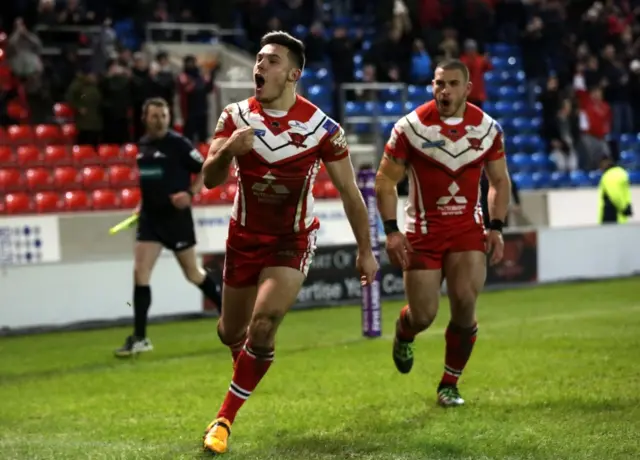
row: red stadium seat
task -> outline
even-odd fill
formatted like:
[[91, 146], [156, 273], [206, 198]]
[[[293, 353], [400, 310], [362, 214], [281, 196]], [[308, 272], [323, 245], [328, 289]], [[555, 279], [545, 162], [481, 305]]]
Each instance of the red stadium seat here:
[[55, 192], [41, 192], [36, 194], [34, 199], [36, 212], [43, 213], [51, 212], [55, 212], [59, 211], [62, 207], [62, 202], [61, 198], [59, 194]]
[[95, 150], [92, 146], [88, 145], [74, 145], [72, 151], [72, 156], [74, 163], [78, 165], [99, 164], [100, 160]]
[[38, 142], [44, 144], [54, 144], [60, 141], [61, 137], [61, 133], [59, 127], [56, 125], [38, 125], [35, 129], [35, 137]]
[[27, 121], [29, 117], [29, 110], [19, 99], [14, 99], [9, 101], [7, 105], [6, 111], [10, 118], [17, 120], [22, 123]]
[[9, 140], [8, 137], [8, 135], [6, 131], [3, 127], [0, 127], [0, 144], [7, 144]]
[[80, 184], [79, 179], [79, 173], [74, 167], [68, 166], [54, 168], [53, 175], [54, 186], [60, 190], [80, 188]]
[[121, 190], [120, 194], [121, 202], [121, 207], [125, 209], [133, 209], [139, 205], [141, 197], [139, 188], [126, 188]]
[[74, 112], [71, 106], [67, 104], [63, 103], [56, 103], [53, 107], [54, 114], [56, 118], [63, 119], [72, 119], [74, 116]]
[[313, 190], [313, 196], [316, 198], [324, 198], [325, 196], [325, 185], [323, 180], [318, 180], [314, 183]]
[[63, 206], [65, 210], [70, 211], [78, 211], [85, 210], [89, 209], [90, 205], [90, 201], [85, 191], [79, 190], [65, 192], [64, 197], [64, 202]]
[[115, 163], [120, 161], [120, 146], [116, 145], [109, 144], [99, 145], [98, 151], [98, 155], [101, 161], [101, 164], [106, 164]]
[[66, 147], [59, 145], [52, 145], [46, 147], [44, 154], [44, 163], [49, 166], [57, 166], [62, 165], [69, 164], [71, 160], [71, 156], [70, 156]]
[[88, 166], [83, 169], [82, 173], [83, 179], [83, 186], [88, 189], [95, 189], [104, 187], [108, 185], [108, 176], [105, 169], [101, 167], [97, 166]]
[[340, 196], [338, 191], [330, 180], [326, 180], [328, 181], [323, 181], [324, 187], [324, 198], [339, 198], [339, 195]]
[[13, 125], [8, 127], [7, 132], [9, 142], [15, 144], [25, 144], [33, 141], [34, 135], [32, 127], [27, 125]]
[[235, 196], [237, 192], [237, 185], [234, 181], [234, 183], [229, 183], [224, 186], [224, 190], [222, 194], [222, 199], [227, 202], [233, 202], [235, 198]]
[[65, 124], [61, 126], [62, 139], [64, 144], [74, 144], [77, 137], [77, 130], [75, 124]]
[[27, 167], [40, 164], [42, 160], [41, 156], [40, 151], [36, 146], [30, 145], [20, 146], [17, 150], [17, 156], [18, 164], [21, 166]]
[[28, 169], [25, 173], [26, 183], [29, 190], [33, 191], [37, 191], [46, 189], [52, 186], [53, 181], [50, 170], [45, 168], [39, 167]]
[[116, 209], [118, 206], [118, 197], [114, 191], [109, 189], [101, 189], [93, 191], [92, 196], [92, 204], [94, 210], [105, 210]]
[[130, 144], [125, 144], [123, 148], [122, 155], [123, 158], [128, 161], [135, 162], [138, 152], [138, 148], [136, 144], [128, 143]]
[[24, 187], [24, 178], [19, 170], [15, 168], [9, 168], [7, 169], [0, 169], [0, 193], [4, 194], [5, 193], [9, 192], [22, 190]]
[[30, 196], [25, 193], [11, 193], [5, 196], [5, 212], [8, 214], [23, 214], [32, 212], [33, 207]]
[[0, 166], [14, 166], [16, 163], [16, 159], [11, 148], [6, 146], [0, 146]]
[[224, 201], [222, 197], [225, 189], [221, 186], [210, 189], [203, 189], [199, 195], [197, 195], [197, 204], [209, 205], [212, 204], [219, 204]]
[[5, 202], [3, 197], [1, 200], [0, 198], [0, 215], [4, 214], [6, 211], [6, 207]]
[[109, 168], [109, 175], [111, 186], [115, 188], [125, 187], [135, 185], [137, 181], [137, 176], [136, 172], [132, 167], [125, 165], [114, 165]]

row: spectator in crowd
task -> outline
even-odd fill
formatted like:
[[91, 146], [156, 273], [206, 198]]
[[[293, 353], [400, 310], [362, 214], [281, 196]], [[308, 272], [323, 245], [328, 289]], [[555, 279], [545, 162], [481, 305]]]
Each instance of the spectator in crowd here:
[[145, 127], [142, 118], [142, 109], [144, 102], [148, 99], [157, 95], [158, 89], [153, 78], [152, 78], [148, 61], [145, 55], [140, 52], [136, 52], [133, 57], [134, 64], [131, 73], [131, 94], [133, 127], [133, 139], [139, 139], [144, 135]]
[[80, 60], [76, 46], [72, 45], [66, 45], [63, 49], [63, 55], [53, 63], [52, 68], [51, 90], [53, 94], [64, 94], [71, 84], [80, 70]]
[[542, 19], [538, 16], [534, 16], [528, 22], [522, 36], [521, 47], [522, 45], [523, 67], [527, 77], [527, 87], [530, 105], [534, 106], [537, 98], [536, 88], [543, 85], [548, 75], [548, 71], [545, 47], [544, 25]]
[[634, 124], [632, 131], [635, 132], [640, 133], [640, 59], [634, 59], [630, 64], [629, 93], [629, 98], [631, 105]]
[[548, 138], [550, 139], [551, 153], [550, 158], [555, 165], [557, 170], [568, 172], [576, 170], [579, 165], [575, 139], [578, 126], [572, 103], [570, 99], [564, 99], [561, 102], [555, 118], [555, 122], [547, 133]]
[[7, 56], [12, 72], [21, 79], [39, 79], [43, 69], [43, 64], [41, 58], [42, 44], [39, 38], [33, 33], [28, 30], [22, 18], [17, 18], [14, 23], [14, 29], [8, 41], [7, 52]]
[[387, 36], [373, 45], [369, 54], [367, 61], [374, 64], [378, 72], [378, 80], [384, 82], [398, 82], [409, 81], [411, 72], [412, 54], [412, 41], [410, 36], [404, 33], [402, 28], [396, 26], [389, 29]]
[[208, 125], [209, 109], [209, 100], [208, 95], [212, 91], [214, 82], [216, 69], [212, 69], [209, 74], [205, 76], [197, 65], [197, 61], [195, 56], [189, 55], [184, 58], [183, 63], [183, 70], [178, 79], [181, 103], [181, 111], [184, 122], [184, 136], [194, 142], [207, 142], [209, 138], [209, 129]]
[[103, 99], [98, 82], [97, 78], [90, 68], [86, 68], [78, 73], [68, 89], [66, 99], [70, 106], [74, 109], [75, 115], [75, 122], [78, 133], [76, 144], [86, 144], [96, 146], [101, 140], [101, 134], [103, 130], [103, 119], [101, 110]]
[[610, 133], [612, 116], [610, 106], [603, 98], [603, 92], [601, 87], [597, 86], [590, 89], [588, 96], [583, 99], [580, 115], [580, 123], [582, 151], [580, 157], [580, 163], [581, 169], [590, 170], [597, 169], [599, 164], [600, 158], [612, 155], [606, 139], [607, 135]]
[[324, 36], [325, 31], [322, 22], [316, 20], [309, 29], [309, 34], [305, 39], [306, 56], [308, 65], [320, 64], [324, 62], [328, 53], [328, 48]]
[[629, 76], [626, 66], [617, 55], [615, 48], [612, 44], [607, 44], [602, 51], [602, 72], [606, 82], [605, 87], [605, 99], [609, 102], [612, 112], [612, 127], [611, 132], [618, 136], [623, 133], [630, 132], [632, 128], [632, 118], [631, 107], [628, 101], [629, 94], [628, 89]]
[[162, 51], [157, 54], [156, 59], [151, 68], [151, 73], [156, 89], [156, 94], [167, 102], [170, 112], [171, 119], [173, 123], [175, 115], [174, 106], [174, 100], [176, 92], [176, 77], [169, 60], [168, 52]]
[[108, 62], [113, 59], [116, 53], [117, 36], [115, 31], [112, 27], [112, 23], [111, 18], [107, 17], [102, 23], [100, 32], [93, 37], [92, 44], [92, 61], [93, 71], [99, 74], [102, 74], [106, 71]]
[[132, 95], [130, 70], [122, 65], [118, 60], [114, 60], [109, 64], [107, 72], [102, 82], [104, 130], [103, 142], [110, 144], [123, 144], [129, 142], [131, 138], [130, 133], [130, 111], [132, 108]]
[[424, 43], [421, 39], [415, 39], [413, 46], [413, 51], [411, 73], [411, 82], [418, 84], [429, 84], [433, 76], [433, 64]]
[[475, 40], [471, 39], [466, 39], [464, 46], [464, 52], [460, 59], [469, 69], [470, 79], [472, 86], [468, 100], [482, 109], [487, 97], [486, 95], [484, 78], [487, 71], [491, 70], [492, 66], [487, 57], [478, 53], [478, 46]]

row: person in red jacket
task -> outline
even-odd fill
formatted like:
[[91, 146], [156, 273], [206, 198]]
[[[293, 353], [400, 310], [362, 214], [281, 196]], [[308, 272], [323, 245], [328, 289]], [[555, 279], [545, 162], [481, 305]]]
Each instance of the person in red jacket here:
[[472, 85], [470, 93], [468, 97], [468, 101], [482, 109], [483, 105], [487, 98], [485, 89], [484, 76], [486, 72], [492, 69], [492, 65], [486, 56], [478, 53], [478, 47], [475, 40], [469, 39], [464, 42], [464, 52], [460, 59], [469, 69], [470, 79]]
[[603, 98], [603, 93], [601, 87], [595, 86], [589, 92], [589, 96], [581, 99], [580, 116], [581, 143], [580, 168], [587, 170], [594, 170], [598, 168], [600, 158], [611, 154], [606, 138], [610, 132], [611, 128], [612, 115], [610, 106]]

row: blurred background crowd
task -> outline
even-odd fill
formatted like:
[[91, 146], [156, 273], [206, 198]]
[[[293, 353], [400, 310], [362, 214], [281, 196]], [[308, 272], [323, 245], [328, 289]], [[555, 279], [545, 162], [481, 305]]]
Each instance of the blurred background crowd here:
[[[146, 39], [167, 42], [181, 40], [180, 34], [169, 30], [154, 31], [152, 38], [144, 31], [148, 22], [211, 23], [226, 29], [240, 29], [242, 33], [221, 39], [254, 53], [260, 36], [271, 29], [284, 29], [306, 41], [311, 87], [328, 74], [331, 88], [348, 82], [385, 83], [402, 82], [411, 84], [418, 103], [430, 81], [435, 63], [445, 57], [460, 57], [469, 67], [474, 88], [469, 99], [482, 107], [527, 142], [533, 143], [532, 151], [542, 150], [558, 170], [595, 170], [603, 153], [617, 157], [633, 147], [640, 127], [640, 0], [575, 1], [571, 0], [368, 0], [180, 0], [14, 0], [1, 3], [0, 120], [1, 125], [55, 123], [54, 104], [63, 102], [73, 111], [79, 144], [129, 143], [141, 136], [140, 111], [142, 102], [153, 95], [165, 98], [173, 108], [176, 100], [183, 116], [182, 130], [193, 140], [207, 141], [208, 94], [215, 88], [218, 67], [214, 61], [202, 67], [193, 56], [184, 57], [181, 68], [172, 65], [166, 51], [151, 56], [140, 51]], [[336, 91], [328, 91], [329, 100], [320, 106], [340, 119], [373, 97], [365, 90], [352, 90], [343, 101]], [[204, 42], [213, 38], [204, 32], [189, 39]], [[50, 28], [54, 26], [84, 26], [83, 31]], [[526, 145], [515, 145], [516, 151], [527, 150]]]

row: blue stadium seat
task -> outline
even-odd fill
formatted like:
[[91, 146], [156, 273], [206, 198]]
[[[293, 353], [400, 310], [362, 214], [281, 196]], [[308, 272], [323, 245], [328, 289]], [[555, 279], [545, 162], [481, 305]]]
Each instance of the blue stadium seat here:
[[390, 136], [393, 129], [394, 123], [392, 122], [379, 122], [379, 127], [381, 131], [384, 138], [388, 138]]
[[637, 135], [633, 134], [627, 133], [625, 134], [621, 134], [619, 140], [620, 144], [620, 148], [624, 150], [632, 148], [638, 141]]
[[551, 182], [551, 186], [554, 188], [565, 188], [570, 186], [571, 182], [569, 176], [566, 172], [557, 171], [552, 173], [550, 178]]
[[534, 170], [541, 172], [545, 172], [552, 169], [553, 164], [546, 153], [540, 152], [536, 152], [531, 155], [531, 159]]
[[371, 40], [364, 40], [362, 43], [362, 49], [363, 51], [367, 51], [371, 48], [372, 44]]
[[520, 172], [522, 173], [517, 173], [512, 176], [512, 179], [517, 185], [520, 190], [530, 190], [535, 188], [535, 184], [532, 177], [530, 173]]
[[497, 80], [498, 76], [493, 72], [489, 71], [485, 73], [484, 78], [485, 84], [488, 86], [494, 84]]
[[391, 89], [382, 90], [380, 93], [380, 98], [383, 100], [392, 101], [396, 101], [402, 99], [403, 95], [403, 91], [399, 88], [389, 88]]
[[403, 115], [403, 106], [400, 102], [388, 101], [384, 103], [383, 107], [383, 111], [384, 115], [390, 115], [388, 116], [396, 115], [400, 116]]
[[408, 93], [408, 97], [410, 100], [425, 101], [427, 100], [428, 95], [427, 91], [427, 87], [422, 85], [409, 85], [407, 89]]
[[569, 175], [571, 183], [574, 187], [585, 187], [590, 186], [589, 176], [584, 171], [580, 170], [571, 171]]
[[538, 189], [551, 188], [551, 177], [550, 173], [546, 172], [534, 172], [531, 176], [533, 182], [534, 188]]
[[640, 185], [640, 171], [630, 171], [629, 174], [631, 184], [638, 185]]
[[355, 80], [358, 81], [362, 81], [364, 76], [363, 70], [361, 69], [357, 69], [359, 70], [355, 70], [354, 75]]
[[413, 101], [407, 101], [405, 104], [405, 112], [409, 113], [416, 109], [417, 108], [419, 104]]
[[633, 151], [629, 150], [624, 151], [620, 152], [620, 164], [628, 169], [637, 169], [640, 165], [640, 155]]
[[526, 104], [521, 101], [517, 101], [512, 103], [510, 109], [513, 116], [527, 116], [528, 108]]
[[603, 173], [599, 170], [589, 171], [588, 176], [590, 185], [595, 186], [599, 184], [602, 174]]
[[355, 54], [353, 57], [354, 66], [358, 69], [362, 67], [363, 63], [363, 56], [360, 54]]
[[331, 78], [331, 74], [328, 69], [324, 68], [320, 68], [315, 71], [314, 77], [316, 81], [324, 83], [328, 83]]
[[526, 80], [526, 75], [524, 71], [518, 71], [516, 74], [516, 81], [520, 83], [524, 83]]
[[319, 100], [323, 98], [327, 95], [327, 91], [325, 87], [321, 85], [313, 85], [307, 89], [307, 93], [310, 98], [312, 99]]
[[508, 63], [506, 59], [502, 57], [496, 56], [492, 56], [491, 59], [491, 63], [495, 71], [499, 71], [508, 70]]
[[511, 119], [511, 123], [515, 132], [519, 134], [527, 134], [533, 132], [533, 128], [532, 128], [530, 119], [526, 118], [521, 118], [517, 118]]
[[298, 38], [303, 40], [307, 37], [308, 33], [308, 29], [306, 26], [302, 25], [298, 25], [294, 27], [294, 29], [293, 34]]
[[524, 153], [520, 152], [514, 154], [510, 156], [511, 160], [511, 164], [514, 170], [519, 173], [522, 172], [530, 172], [533, 168], [533, 163], [529, 154]]
[[381, 113], [381, 110], [378, 103], [373, 102], [369, 101], [364, 103], [364, 110], [363, 115], [376, 115]]
[[360, 135], [364, 134], [368, 134], [372, 132], [371, 131], [372, 125], [369, 123], [358, 123], [352, 126], [355, 133]]
[[365, 110], [364, 103], [351, 101], [347, 101], [345, 105], [345, 114], [348, 116], [361, 116], [365, 114]]
[[513, 115], [512, 104], [505, 102], [500, 101], [496, 103], [494, 107], [495, 113], [494, 117], [508, 117]]

